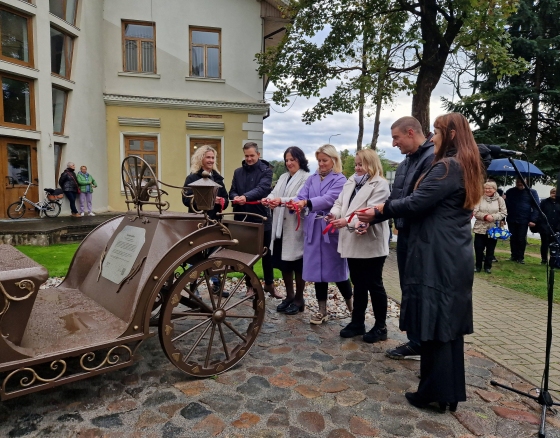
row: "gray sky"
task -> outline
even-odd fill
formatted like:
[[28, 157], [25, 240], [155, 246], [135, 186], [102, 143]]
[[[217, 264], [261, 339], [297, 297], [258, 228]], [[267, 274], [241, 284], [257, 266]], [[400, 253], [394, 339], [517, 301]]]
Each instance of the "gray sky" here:
[[[358, 118], [357, 114], [336, 113], [320, 121], [307, 125], [301, 121], [301, 116], [306, 109], [311, 108], [318, 99], [306, 99], [299, 97], [293, 102], [293, 106], [281, 107], [270, 102], [271, 106], [270, 117], [264, 121], [264, 149], [263, 158], [267, 160], [282, 160], [284, 150], [290, 146], [298, 146], [304, 151], [310, 162], [311, 171], [316, 169], [316, 162], [313, 154], [318, 147], [328, 142], [329, 136], [333, 135], [330, 142], [340, 150], [346, 149], [355, 152], [358, 127]], [[390, 126], [397, 119], [403, 116], [410, 115], [412, 97], [402, 93], [395, 100], [394, 104], [383, 109], [381, 115], [380, 136], [378, 142], [378, 147], [384, 150], [386, 158], [395, 161], [400, 162], [403, 158], [399, 150], [391, 145]], [[431, 102], [431, 115], [432, 125], [434, 118], [445, 112], [441, 105], [440, 95], [449, 97], [449, 86], [441, 84], [433, 91]], [[364, 144], [370, 143], [373, 131], [373, 118], [364, 120]], [[274, 87], [269, 86], [267, 97]]]

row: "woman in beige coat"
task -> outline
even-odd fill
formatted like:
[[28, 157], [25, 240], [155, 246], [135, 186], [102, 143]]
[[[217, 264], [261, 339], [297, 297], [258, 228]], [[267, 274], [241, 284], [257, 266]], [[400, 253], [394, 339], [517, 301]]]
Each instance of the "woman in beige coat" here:
[[[490, 237], [487, 233], [489, 229], [496, 226], [496, 222], [502, 221], [506, 217], [507, 213], [506, 205], [504, 200], [497, 192], [497, 185], [494, 181], [489, 181], [484, 184], [484, 194], [479, 204], [474, 207], [473, 215], [476, 219], [473, 229], [474, 233], [475, 265], [475, 272], [481, 272], [484, 258], [484, 269], [486, 273], [490, 274], [497, 240]], [[485, 256], [483, 256], [485, 250]]]
[[[272, 236], [270, 248], [273, 267], [281, 270], [286, 289], [286, 297], [277, 307], [276, 311], [292, 315], [304, 310], [305, 304], [303, 297], [305, 282], [302, 278], [303, 264], [303, 228], [302, 224], [298, 227], [298, 216], [285, 207], [285, 203], [294, 199], [309, 176], [308, 162], [303, 151], [295, 146], [291, 146], [284, 153], [284, 160], [287, 172], [281, 175], [273, 191], [265, 198], [261, 202], [273, 209]], [[294, 273], [296, 290], [294, 294]]]
[[[387, 296], [383, 285], [382, 274], [384, 262], [389, 252], [389, 230], [387, 221], [373, 225], [360, 222], [354, 213], [386, 201], [390, 193], [388, 182], [383, 177], [383, 169], [378, 155], [372, 149], [365, 149], [357, 152], [355, 159], [355, 174], [349, 178], [330, 212], [333, 226], [340, 229], [338, 247], [338, 251], [342, 258], [347, 258], [351, 278], [354, 288], [354, 301], [351, 322], [340, 332], [340, 336], [347, 338], [362, 335], [365, 342], [372, 343], [387, 339], [386, 317], [387, 313]], [[368, 291], [371, 298], [375, 321], [374, 327], [366, 334], [365, 325], [365, 313], [368, 302]]]

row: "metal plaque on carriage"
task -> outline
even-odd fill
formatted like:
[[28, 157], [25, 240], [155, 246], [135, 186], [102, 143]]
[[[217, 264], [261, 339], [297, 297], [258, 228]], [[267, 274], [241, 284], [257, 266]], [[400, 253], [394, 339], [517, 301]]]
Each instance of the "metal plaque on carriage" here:
[[104, 259], [102, 266], [102, 271], [101, 276], [109, 280], [114, 283], [119, 284], [127, 277], [132, 269], [137, 258], [145, 242], [145, 236], [146, 230], [143, 228], [126, 225], [115, 238]]

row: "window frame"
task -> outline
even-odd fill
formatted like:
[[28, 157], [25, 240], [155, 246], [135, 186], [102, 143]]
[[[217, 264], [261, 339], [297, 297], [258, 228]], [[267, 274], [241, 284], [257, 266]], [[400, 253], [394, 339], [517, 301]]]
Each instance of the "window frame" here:
[[76, 0], [76, 3], [74, 13], [73, 21], [67, 21], [65, 17], [66, 15], [67, 6], [68, 0], [61, 0], [63, 3], [63, 13], [64, 17], [61, 17], [51, 12], [50, 7], [50, 0], [49, 3], [49, 13], [50, 13], [60, 19], [67, 23], [71, 24], [71, 25], [76, 27], [78, 11], [80, 0]]
[[[158, 136], [149, 136], [139, 135], [139, 136], [124, 134], [124, 159], [132, 155], [140, 156], [143, 160], [145, 154], [154, 155], [156, 160], [155, 163], [155, 174], [157, 178], [159, 178], [158, 174], [159, 174], [159, 147]], [[137, 140], [142, 142], [141, 151], [135, 150], [131, 151], [129, 148], [129, 144], [130, 140]], [[143, 147], [143, 141], [154, 141], [154, 151], [144, 152]]]
[[[121, 34], [122, 56], [122, 60], [123, 72], [126, 72], [142, 74], [157, 74], [157, 44], [156, 39], [157, 35], [156, 30], [156, 23], [154, 22], [131, 20], [121, 20]], [[141, 42], [153, 42], [154, 48], [154, 71], [150, 72], [145, 72], [141, 70], [127, 70], [126, 65], [126, 40], [132, 40], [138, 42], [137, 66], [142, 67], [142, 57]], [[150, 25], [153, 29], [153, 39], [138, 38], [132, 37], [125, 37], [126, 24]]]
[[53, 134], [58, 135], [64, 135], [65, 123], [69, 91], [66, 89], [53, 85], [52, 85], [51, 89], [56, 89], [61, 91], [64, 92], [64, 105], [62, 117], [61, 131], [55, 131], [54, 122], [54, 107], [53, 110], [53, 115], [52, 113], [53, 121]]
[[[64, 50], [64, 55], [67, 68], [67, 76], [63, 76], [56, 72], [52, 72], [52, 44], [51, 47], [51, 74], [61, 78], [70, 80], [72, 72], [72, 62], [74, 51], [74, 37], [67, 33], [62, 29], [52, 23], [51, 22], [50, 28], [55, 30], [61, 33], [64, 37], [66, 43], [66, 38], [70, 40], [72, 47], [71, 53], [69, 59], [68, 58], [67, 50]], [[67, 46], [64, 43], [63, 48]]]
[[[189, 26], [189, 73], [190, 77], [196, 78], [217, 79], [222, 79], [222, 29], [220, 28], [205, 27], [195, 26]], [[219, 73], [218, 77], [209, 77], [207, 74], [207, 48], [218, 48], [219, 54], [218, 66], [219, 68]], [[193, 47], [202, 47], [204, 51], [204, 76], [194, 76], [193, 73], [192, 57], [193, 50], [192, 52]], [[218, 46], [214, 45], [202, 44], [194, 44], [192, 34], [193, 31], [213, 32], [218, 34], [219, 39]]]
[[0, 72], [0, 86], [2, 86], [3, 78], [7, 78], [24, 82], [26, 82], [29, 84], [30, 98], [30, 125], [26, 125], [8, 122], [4, 122], [4, 105], [3, 94], [0, 102], [0, 126], [3, 126], [21, 129], [30, 130], [35, 130], [36, 126], [35, 111], [35, 103], [34, 84], [35, 80], [28, 78], [11, 74]]
[[58, 181], [59, 177], [61, 174], [61, 168], [63, 151], [66, 145], [65, 143], [55, 142], [54, 141], [53, 148], [53, 152], [55, 152], [58, 146], [59, 152], [58, 156], [55, 155], [55, 187], [59, 187]]
[[[0, 10], [2, 10], [24, 18], [27, 20], [27, 28], [28, 50], [28, 62], [5, 56], [3, 54], [0, 47], [0, 59], [1, 60], [21, 65], [33, 68], [34, 66], [34, 43], [33, 36], [32, 17], [23, 13], [14, 10], [10, 8], [0, 4]], [[1, 28], [0, 30], [0, 38], [1, 36]]]

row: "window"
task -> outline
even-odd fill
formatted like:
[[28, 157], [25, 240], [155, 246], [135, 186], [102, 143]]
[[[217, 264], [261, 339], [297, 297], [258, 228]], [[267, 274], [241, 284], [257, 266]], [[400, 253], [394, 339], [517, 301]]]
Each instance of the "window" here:
[[191, 54], [191, 76], [198, 77], [217, 78], [221, 78], [221, 63], [220, 59], [221, 33], [219, 30], [192, 28], [190, 30]]
[[17, 185], [25, 185], [26, 181], [30, 181], [31, 169], [31, 147], [27, 145], [15, 144], [7, 143], [8, 163], [8, 175], [12, 184]]
[[59, 176], [62, 172], [61, 166], [62, 156], [62, 152], [64, 145], [65, 144], [58, 143], [54, 143], [54, 149], [55, 181], [55, 187], [58, 186], [58, 182]]
[[128, 156], [135, 155], [144, 159], [152, 169], [155, 175], [157, 176], [157, 150], [158, 146], [156, 137], [125, 137], [125, 155]]
[[33, 83], [29, 80], [3, 74], [0, 76], [2, 84], [2, 103], [0, 123], [6, 126], [33, 129], [35, 128], [34, 111]]
[[123, 51], [124, 71], [131, 72], [156, 73], [156, 54], [155, 31], [155, 23], [127, 22], [123, 22]]
[[69, 23], [75, 25], [76, 21], [76, 17], [77, 7], [78, 0], [49, 0], [50, 12], [55, 15]]
[[68, 93], [61, 89], [54, 87], [52, 89], [53, 119], [53, 132], [56, 134], [64, 134], [64, 127], [66, 107]]
[[51, 27], [50, 31], [51, 45], [51, 72], [56, 74], [65, 78], [70, 78], [72, 56], [73, 42], [72, 38], [55, 28]]
[[31, 45], [32, 37], [31, 26], [29, 18], [4, 9], [0, 9], [1, 54], [0, 58], [4, 59], [8, 61], [26, 65], [32, 65], [32, 60]]

